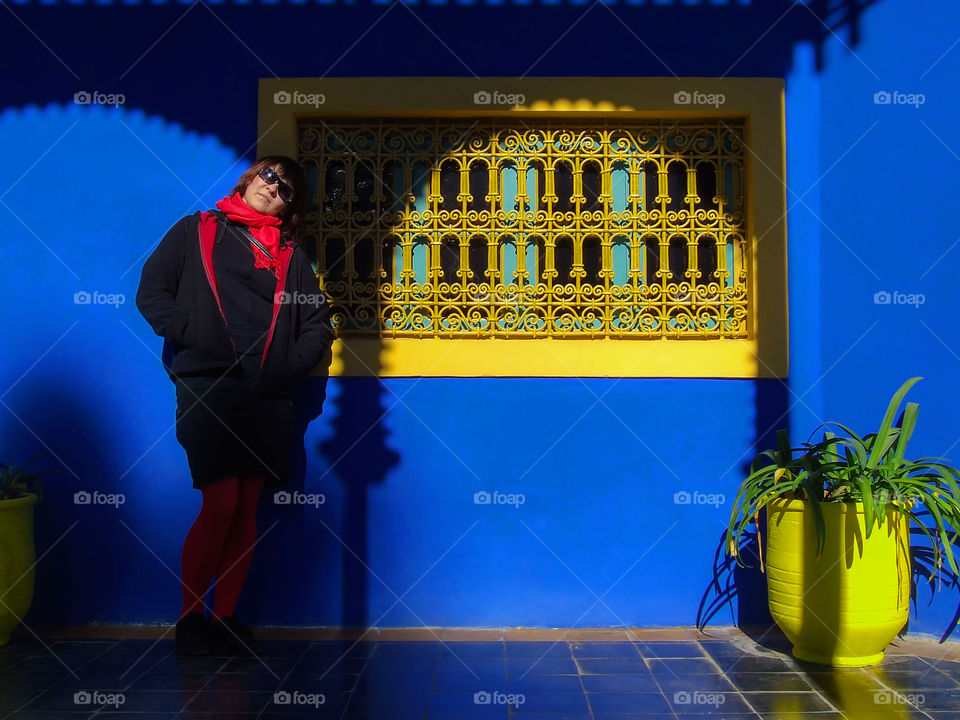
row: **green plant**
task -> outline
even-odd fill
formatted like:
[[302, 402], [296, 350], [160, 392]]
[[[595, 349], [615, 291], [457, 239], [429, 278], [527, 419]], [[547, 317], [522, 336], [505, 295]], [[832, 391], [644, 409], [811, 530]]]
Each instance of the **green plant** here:
[[42, 493], [39, 476], [44, 473], [28, 472], [23, 468], [41, 456], [37, 456], [17, 467], [13, 467], [5, 463], [0, 462], [0, 501], [20, 498], [32, 493], [38, 495], [38, 500], [42, 500]]
[[[940, 570], [944, 556], [955, 575], [958, 570], [952, 547], [960, 534], [960, 490], [957, 483], [960, 473], [941, 458], [906, 459], [906, 448], [917, 423], [918, 403], [906, 402], [899, 424], [894, 424], [900, 406], [910, 388], [922, 378], [916, 376], [906, 381], [892, 397], [878, 431], [862, 437], [840, 423], [830, 422], [819, 425], [801, 448], [791, 448], [786, 430], [777, 432], [777, 449], [760, 453], [752, 462], [749, 475], [742, 483], [734, 504], [726, 537], [727, 553], [743, 564], [738, 552], [743, 534], [749, 525], [756, 524], [759, 538], [759, 512], [774, 498], [809, 500], [817, 535], [818, 558], [823, 551], [825, 534], [821, 502], [862, 502], [867, 537], [875, 527], [882, 527], [888, 508], [902, 513], [921, 528], [934, 548], [936, 569]], [[842, 435], [824, 430], [821, 441], [809, 442], [825, 426], [838, 427]]]

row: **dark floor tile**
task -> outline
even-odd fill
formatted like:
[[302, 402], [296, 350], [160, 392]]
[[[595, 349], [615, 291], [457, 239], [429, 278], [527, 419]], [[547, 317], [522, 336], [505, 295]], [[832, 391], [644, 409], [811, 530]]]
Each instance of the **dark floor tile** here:
[[322, 692], [313, 689], [301, 690], [292, 689], [279, 691], [269, 694], [266, 701], [258, 709], [266, 713], [277, 714], [290, 714], [309, 713], [313, 715], [330, 716], [338, 716], [342, 714], [351, 700], [351, 695], [345, 692], [328, 691]]
[[365, 708], [390, 709], [408, 711], [416, 710], [425, 711], [431, 693], [428, 681], [421, 686], [415, 687], [406, 684], [386, 685], [379, 687], [368, 687], [360, 686], [352, 693], [349, 708], [349, 712], [360, 712]]
[[631, 642], [584, 642], [582, 643], [570, 643], [570, 648], [574, 657], [579, 658], [637, 658], [639, 654], [635, 645]]
[[[915, 704], [922, 709], [926, 711], [947, 712], [956, 712], [960, 711], [960, 697], [956, 692], [937, 690], [928, 690], [920, 693], [906, 694], [906, 698], [911, 700]], [[893, 699], [902, 699], [902, 695], [901, 698], [891, 698]]]
[[588, 693], [637, 693], [660, 692], [659, 685], [652, 675], [640, 674], [630, 674], [628, 675], [584, 675], [580, 676], [583, 686]]
[[570, 646], [566, 641], [552, 642], [505, 642], [507, 658], [531, 657], [538, 658], [542, 657], [557, 658], [571, 658], [571, 653]]
[[32, 711], [52, 711], [75, 712], [94, 711], [109, 706], [125, 712], [177, 712], [189, 701], [189, 695], [179, 693], [161, 692], [122, 693], [119, 698], [114, 699], [116, 694], [108, 693], [98, 696], [95, 692], [50, 690], [35, 700], [25, 709]]
[[529, 695], [543, 693], [584, 693], [580, 680], [580, 676], [572, 675], [535, 675], [531, 674], [522, 678], [518, 677], [509, 677], [507, 683], [508, 691], [514, 693], [522, 693]]
[[[835, 711], [812, 713], [784, 710], [777, 711], [775, 715], [768, 714], [761, 711], [759, 716], [765, 720], [859, 720], [859, 718], [851, 717], [849, 718]], [[683, 720], [693, 720], [685, 716]], [[893, 720], [891, 717], [886, 720]]]
[[740, 654], [744, 652], [741, 647], [727, 640], [709, 640], [705, 639], [697, 642], [706, 653], [713, 655], [736, 654]]
[[507, 661], [507, 669], [511, 677], [517, 677], [535, 675], [559, 675], [578, 674], [579, 670], [573, 658], [551, 657], [510, 657]]
[[867, 671], [873, 670], [910, 671], [924, 671], [937, 664], [937, 660], [930, 660], [921, 657], [900, 655], [895, 655], [887, 654], [880, 665], [866, 668]]
[[[677, 675], [661, 674], [656, 674], [655, 679], [663, 693], [686, 692], [714, 693], [725, 692], [734, 692], [741, 689], [730, 682], [724, 675], [716, 674]], [[801, 690], [810, 690], [807, 686], [803, 683]]]
[[741, 691], [800, 692], [806, 692], [812, 689], [802, 674], [792, 673], [758, 673], [742, 672], [738, 669], [724, 673], [723, 677]]
[[589, 693], [587, 696], [591, 710], [597, 717], [601, 713], [615, 714], [620, 713], [646, 714], [651, 713], [669, 713], [671, 708], [661, 693], [652, 693]]
[[411, 658], [433, 658], [437, 656], [441, 647], [440, 642], [388, 642], [377, 644], [374, 652], [371, 657], [375, 659], [388, 658], [406, 659]]
[[485, 698], [474, 693], [453, 693], [435, 692], [430, 695], [428, 718], [443, 714], [452, 714], [462, 718], [508, 718], [509, 710], [508, 706], [502, 702], [494, 704], [492, 696], [485, 702]]
[[647, 642], [643, 643], [638, 643], [637, 647], [641, 655], [648, 658], [690, 658], [703, 657], [704, 654], [697, 643], [689, 642]]
[[[681, 720], [782, 720], [778, 715], [776, 718], [761, 718], [761, 716], [751, 712], [729, 712], [721, 707], [718, 711], [710, 712], [703, 712], [692, 710], [689, 712], [678, 712], [677, 715]], [[822, 715], [813, 715], [805, 716], [804, 720], [821, 720]]]
[[[195, 674], [216, 673], [226, 667], [231, 659], [206, 657], [182, 657], [174, 655], [169, 655], [148, 665], [137, 665], [133, 672], [151, 672], [163, 674]], [[119, 667], [102, 668], [103, 672], [112, 672], [116, 676], [122, 675], [131, 665]], [[95, 668], [86, 668], [86, 672], [95, 672]]]
[[735, 692], [729, 693], [692, 691], [677, 691], [663, 693], [675, 712], [682, 717], [689, 715], [706, 715], [716, 717], [731, 714], [750, 714], [752, 709], [740, 694]]
[[76, 672], [87, 661], [81, 661], [66, 659], [66, 660], [58, 658], [52, 655], [35, 655], [24, 658], [16, 666], [16, 673], [27, 673], [38, 672], [42, 673], [61, 672], [67, 673]]
[[[745, 655], [738, 657], [712, 657], [712, 661], [724, 672], [765, 673], [770, 672], [779, 673], [799, 671], [799, 668], [778, 657], [762, 657]], [[822, 666], [813, 666], [817, 668], [822, 668]]]
[[651, 659], [647, 661], [651, 673], [655, 675], [677, 676], [682, 675], [709, 674], [718, 674], [721, 670], [711, 661], [704, 658], [690, 658], [686, 659]]
[[[158, 674], [148, 672], [131, 680], [129, 685], [125, 688], [125, 692], [198, 692], [209, 685], [214, 679], [215, 675], [208, 675], [186, 674], [182, 675]], [[263, 690], [268, 688], [250, 687], [251, 690]]]
[[644, 660], [639, 656], [635, 658], [601, 659], [584, 658], [576, 660], [582, 674], [645, 674], [649, 672]]
[[645, 713], [641, 714], [633, 713], [593, 713], [594, 720], [676, 720], [676, 716], [672, 713]]
[[303, 656], [287, 669], [290, 671], [301, 673], [310, 672], [321, 674], [325, 673], [346, 674], [360, 674], [371, 660], [369, 658], [353, 657], [328, 656], [324, 654], [318, 654], [309, 656]]
[[[88, 720], [91, 718], [102, 718], [102, 715], [97, 715], [92, 712], [58, 712], [54, 713], [38, 712], [22, 712], [9, 716], [9, 720]], [[143, 714], [127, 714], [126, 718], [136, 718], [136, 720], [173, 720], [176, 714], [160, 713], [147, 713]], [[123, 717], [122, 715], [118, 715], [110, 717]]]
[[306, 657], [320, 656], [333, 657], [366, 658], [376, 653], [378, 644], [373, 642], [320, 641], [319, 641], [310, 644], [305, 653]]
[[42, 690], [12, 690], [0, 693], [0, 717], [15, 710], [25, 709], [42, 696], [46, 691]]
[[[243, 713], [258, 713], [274, 704], [274, 693], [256, 692], [214, 692], [205, 690], [198, 693], [184, 696], [181, 704], [186, 712], [199, 713], [209, 713], [218, 712], [234, 714]], [[314, 707], [310, 705], [302, 709], [312, 711]], [[283, 706], [275, 709], [286, 711], [289, 707]]]
[[471, 674], [463, 669], [459, 670], [451, 668], [442, 671], [438, 670], [433, 679], [432, 691], [436, 693], [470, 693], [483, 691], [492, 688], [506, 689], [507, 678], [504, 672]]
[[744, 692], [743, 696], [753, 709], [765, 716], [769, 715], [779, 717], [784, 713], [799, 713], [828, 712], [833, 709], [814, 692], [798, 693], [799, 692], [781, 693]]
[[58, 687], [62, 688], [62, 684], [71, 676], [60, 673], [51, 674], [37, 673], [16, 673], [12, 672], [6, 673], [0, 670], [0, 707], [3, 706], [3, 698], [10, 693], [21, 692], [31, 692], [35, 694]]
[[506, 654], [503, 642], [498, 641], [494, 642], [447, 642], [439, 643], [439, 653], [441, 657], [448, 656], [467, 658], [479, 657], [486, 658], [504, 658]]
[[506, 678], [507, 668], [507, 663], [504, 659], [496, 658], [471, 657], [463, 658], [447, 656], [438, 658], [437, 666], [435, 671], [436, 675], [474, 677], [492, 676]]
[[360, 675], [332, 674], [323, 675], [314, 673], [291, 673], [282, 677], [278, 682], [272, 677], [266, 678], [265, 682], [274, 681], [278, 689], [289, 690], [297, 690], [305, 692], [349, 692], [355, 687], [359, 679]]
[[259, 673], [274, 674], [280, 676], [292, 671], [295, 667], [299, 670], [301, 666], [298, 659], [293, 657], [270, 657], [264, 656], [252, 657], [235, 657], [228, 660], [219, 673], [237, 673], [241, 674], [252, 673]]
[[891, 670], [880, 673], [870, 673], [879, 681], [893, 689], [903, 692], [910, 692], [918, 690], [960, 690], [960, 681], [935, 669], [931, 668], [926, 671], [900, 672]]
[[9, 644], [4, 647], [0, 648], [0, 660], [7, 658], [24, 658], [44, 649], [44, 647], [41, 643], [34, 641], [31, 637], [30, 641], [17, 642], [12, 640]]
[[528, 713], [590, 713], [586, 697], [582, 691], [574, 693], [547, 692], [516, 693], [517, 704], [511, 709], [512, 714], [524, 716]]
[[[575, 713], [571, 712], [551, 713], [530, 713], [522, 712], [515, 714], [515, 717], [521, 717], [525, 720], [593, 720], [593, 716], [588, 713]], [[438, 717], [432, 714], [428, 717], [432, 720]], [[453, 716], [449, 716], [450, 720], [453, 720]]]
[[404, 669], [390, 666], [386, 667], [369, 668], [358, 678], [357, 689], [368, 688], [374, 690], [395, 685], [400, 685], [414, 688], [418, 687], [427, 692], [431, 687], [434, 671], [433, 667], [415, 668]]

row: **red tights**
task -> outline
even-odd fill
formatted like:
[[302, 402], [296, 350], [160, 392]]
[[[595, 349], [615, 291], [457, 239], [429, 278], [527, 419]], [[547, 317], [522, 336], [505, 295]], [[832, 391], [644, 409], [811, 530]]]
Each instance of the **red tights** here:
[[257, 533], [256, 520], [257, 502], [265, 481], [263, 477], [248, 478], [228, 477], [202, 487], [202, 507], [196, 520], [187, 534], [183, 547], [181, 571], [183, 590], [183, 607], [181, 617], [193, 612], [202, 612], [204, 599], [211, 581], [216, 575], [213, 615], [214, 620], [233, 615], [250, 566]]

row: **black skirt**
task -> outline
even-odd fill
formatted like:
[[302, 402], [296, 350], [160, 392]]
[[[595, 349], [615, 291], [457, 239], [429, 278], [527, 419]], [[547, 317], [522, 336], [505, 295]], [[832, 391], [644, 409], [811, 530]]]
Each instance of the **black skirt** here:
[[293, 427], [292, 400], [286, 397], [263, 394], [250, 389], [250, 381], [235, 374], [222, 377], [198, 376], [176, 378], [176, 438], [186, 452], [194, 487], [199, 488], [226, 477], [265, 477], [265, 487], [275, 487], [286, 483], [290, 477]]

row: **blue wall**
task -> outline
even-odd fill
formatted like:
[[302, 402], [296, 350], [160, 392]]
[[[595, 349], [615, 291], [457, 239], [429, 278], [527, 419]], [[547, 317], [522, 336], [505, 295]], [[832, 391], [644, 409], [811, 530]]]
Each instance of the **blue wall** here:
[[[509, 379], [330, 380], [323, 414], [306, 429], [303, 491], [326, 497], [320, 507], [261, 505], [262, 536], [239, 612], [256, 624], [420, 626], [657, 626], [694, 624], [702, 602], [719, 608], [712, 623], [762, 619], [762, 589], [753, 573], [738, 574], [739, 601], [724, 602], [711, 591], [719, 542], [744, 465], [784, 425], [799, 442], [822, 419], [841, 419], [866, 432], [877, 423], [890, 393], [909, 375], [926, 376], [914, 393], [922, 412], [915, 453], [958, 458], [958, 332], [950, 316], [951, 282], [960, 269], [954, 218], [960, 148], [954, 80], [960, 67], [960, 48], [951, 48], [960, 13], [956, 3], [880, 0], [818, 20], [810, 7], [774, 0], [762, 3], [488, 4], [284, 4], [14, 5], [0, 37], [18, 72], [5, 76], [0, 131], [6, 181], [0, 185], [0, 217], [5, 265], [0, 458], [17, 462], [49, 447], [64, 460], [38, 513], [38, 592], [30, 619], [38, 623], [171, 622], [179, 611], [179, 550], [200, 503], [172, 429], [175, 396], [158, 360], [160, 344], [132, 304], [143, 260], [176, 218], [219, 200], [254, 154], [257, 77], [401, 75], [727, 75], [786, 78], [791, 367], [790, 381]], [[931, 607], [922, 588], [911, 629], [939, 634], [957, 609], [956, 589], [941, 593]], [[124, 93], [121, 108], [74, 105], [72, 95], [80, 90]], [[82, 490], [125, 494], [121, 508], [75, 505], [72, 496]], [[924, 294], [920, 308], [874, 304], [874, 294], [882, 290]], [[875, 105], [874, 92], [924, 93], [922, 107]], [[478, 491], [524, 494], [520, 507], [473, 504]], [[74, 304], [78, 291], [125, 295], [118, 306]], [[315, 414], [324, 388], [312, 379], [299, 400], [302, 413]], [[724, 495], [719, 505], [675, 503], [681, 492]]]

